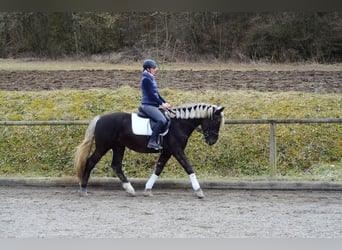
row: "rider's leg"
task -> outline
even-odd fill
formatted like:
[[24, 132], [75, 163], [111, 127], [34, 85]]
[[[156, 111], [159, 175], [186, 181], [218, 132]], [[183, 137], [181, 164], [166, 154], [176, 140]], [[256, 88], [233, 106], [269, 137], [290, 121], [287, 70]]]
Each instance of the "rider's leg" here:
[[166, 118], [159, 109], [159, 108], [154, 106], [148, 105], [142, 105], [141, 107], [144, 112], [153, 120], [157, 123], [155, 127], [153, 129], [151, 137], [146, 147], [153, 148], [157, 150], [163, 149], [161, 148], [163, 147], [159, 144], [158, 139], [159, 134], [160, 134], [167, 123], [167, 119]]
[[147, 145], [148, 148], [153, 148], [157, 150], [163, 149], [161, 148], [163, 147], [159, 144], [158, 137], [160, 133], [161, 133], [164, 126], [163, 122], [162, 121], [158, 121], [158, 122], [154, 128], [152, 132], [152, 134]]

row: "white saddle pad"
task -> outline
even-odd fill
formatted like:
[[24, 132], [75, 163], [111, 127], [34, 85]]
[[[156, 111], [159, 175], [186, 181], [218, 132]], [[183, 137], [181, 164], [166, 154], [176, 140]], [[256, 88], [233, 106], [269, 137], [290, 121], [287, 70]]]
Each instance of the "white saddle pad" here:
[[[146, 135], [148, 136], [152, 135], [152, 130], [150, 124], [150, 119], [146, 118], [139, 117], [136, 113], [132, 113], [131, 117], [132, 125], [132, 130], [135, 135]], [[168, 130], [161, 134], [163, 136], [167, 134], [168, 132]]]
[[146, 118], [139, 117], [136, 113], [132, 113], [131, 119], [132, 121], [132, 129], [134, 134], [139, 135], [150, 135], [152, 134], [152, 130], [150, 124], [150, 119]]

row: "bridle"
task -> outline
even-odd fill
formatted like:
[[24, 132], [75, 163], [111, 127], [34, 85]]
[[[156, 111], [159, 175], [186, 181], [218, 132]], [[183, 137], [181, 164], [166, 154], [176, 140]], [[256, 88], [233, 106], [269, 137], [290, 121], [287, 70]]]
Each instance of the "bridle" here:
[[201, 134], [206, 138], [207, 136], [212, 135], [219, 136], [219, 133], [215, 132], [210, 132], [208, 131], [204, 132], [202, 128], [196, 127], [195, 130]]
[[217, 132], [203, 131], [203, 128], [202, 127], [194, 126], [190, 125], [195, 131], [201, 134], [206, 138], [208, 138], [206, 137], [212, 135], [216, 136], [219, 136], [219, 133]]

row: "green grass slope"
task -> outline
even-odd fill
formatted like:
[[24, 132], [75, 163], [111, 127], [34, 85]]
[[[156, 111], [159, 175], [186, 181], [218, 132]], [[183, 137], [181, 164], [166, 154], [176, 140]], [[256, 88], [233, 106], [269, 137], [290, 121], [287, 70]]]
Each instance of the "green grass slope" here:
[[[74, 176], [73, 155], [75, 147], [82, 141], [86, 127], [81, 125], [59, 126], [0, 126], [0, 176]], [[185, 91], [162, 89], [161, 93], [174, 107], [186, 103], [205, 102], [225, 106], [225, 119], [276, 119], [299, 118], [341, 118], [342, 96], [338, 94], [319, 94], [294, 92], [278, 93], [267, 93], [252, 91]], [[124, 87], [116, 90], [96, 89], [85, 91], [69, 91], [15, 92], [0, 91], [0, 120], [90, 120], [96, 115], [118, 111], [135, 112], [140, 103], [140, 90]], [[269, 158], [269, 125], [225, 125], [216, 144], [211, 147], [205, 144], [201, 134], [194, 132], [185, 150], [198, 176], [203, 179], [266, 178], [270, 177]], [[277, 129], [277, 158], [278, 170], [276, 178], [282, 179], [335, 180], [342, 181], [342, 124], [278, 124]], [[152, 173], [158, 154], [144, 155], [127, 150], [124, 159], [124, 169], [128, 177], [137, 177], [146, 178]], [[113, 172], [110, 168], [111, 152], [108, 152], [93, 171], [92, 176], [112, 176]], [[165, 168], [162, 176], [174, 178], [186, 177], [185, 172], [175, 160], [171, 159]]]

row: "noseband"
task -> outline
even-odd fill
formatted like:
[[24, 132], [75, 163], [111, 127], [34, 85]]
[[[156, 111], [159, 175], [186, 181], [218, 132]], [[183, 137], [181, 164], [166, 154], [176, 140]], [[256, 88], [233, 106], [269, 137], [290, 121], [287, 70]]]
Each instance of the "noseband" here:
[[198, 132], [204, 136], [206, 137], [210, 135], [210, 134], [215, 135], [217, 135], [218, 137], [219, 133], [215, 132], [203, 132], [203, 129], [198, 127], [197, 127], [195, 128], [196, 132]]

